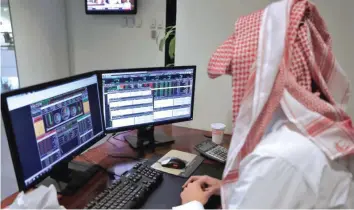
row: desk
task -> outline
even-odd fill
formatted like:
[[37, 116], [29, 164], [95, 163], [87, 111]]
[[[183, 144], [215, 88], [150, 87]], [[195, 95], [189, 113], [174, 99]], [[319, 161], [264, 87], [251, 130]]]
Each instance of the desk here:
[[[133, 156], [137, 154], [124, 140], [124, 136], [131, 134], [132, 133], [124, 133], [114, 138], [111, 138], [106, 142], [94, 148], [89, 150], [84, 154], [86, 158], [106, 168], [114, 168], [115, 171], [124, 171], [130, 168], [135, 162], [128, 159], [123, 159], [113, 158], [107, 155], [111, 154], [123, 156]], [[172, 136], [175, 140], [174, 144], [156, 148], [155, 153], [148, 152], [145, 154], [145, 158], [151, 158], [157, 155], [163, 155], [172, 149], [198, 154], [194, 149], [195, 145], [205, 140], [204, 134], [210, 135], [210, 132], [186, 128], [168, 125], [169, 126], [160, 126], [155, 129], [155, 132], [163, 132], [167, 135]], [[107, 174], [103, 172], [99, 172], [82, 188], [73, 196], [58, 196], [60, 204], [69, 209], [79, 209], [84, 207], [88, 201], [95, 197], [99, 193], [105, 189], [110, 182]], [[10, 196], [1, 202], [1, 208], [4, 208], [12, 203], [18, 193], [13, 194], [15, 195]], [[231, 136], [225, 135], [224, 146], [228, 147], [230, 142]], [[88, 162], [81, 156], [79, 156], [74, 160], [84, 162]], [[205, 160], [204, 163], [211, 164], [217, 164], [215, 161]], [[175, 181], [179, 178], [181, 183], [186, 180], [175, 176]], [[168, 182], [168, 180], [164, 180], [163, 182]], [[203, 173], [200, 170], [199, 173]]]

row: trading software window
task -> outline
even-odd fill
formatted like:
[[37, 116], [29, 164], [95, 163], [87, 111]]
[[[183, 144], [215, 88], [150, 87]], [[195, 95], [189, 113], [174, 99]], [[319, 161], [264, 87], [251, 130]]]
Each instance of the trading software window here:
[[121, 73], [103, 74], [103, 86], [105, 118], [106, 127], [109, 129], [163, 121], [176, 119], [190, 117], [191, 113], [191, 105], [193, 85], [193, 69], [188, 70], [166, 71], [141, 72], [127, 73]]

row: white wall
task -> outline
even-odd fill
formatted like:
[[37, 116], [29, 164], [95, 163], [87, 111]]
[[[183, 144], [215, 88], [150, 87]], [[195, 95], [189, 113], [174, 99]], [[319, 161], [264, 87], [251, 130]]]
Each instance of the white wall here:
[[4, 77], [17, 77], [17, 73], [16, 62], [15, 52], [13, 49], [1, 48], [1, 76]]
[[[213, 80], [209, 79], [207, 75], [207, 65], [210, 57], [216, 49], [232, 32], [234, 28], [234, 24], [238, 17], [265, 7], [272, 0], [224, 0], [217, 4], [212, 0], [177, 0], [177, 20], [176, 65], [196, 64], [198, 68], [195, 107], [195, 117], [193, 122], [180, 124], [184, 126], [206, 130], [210, 129], [210, 123], [215, 122], [227, 123], [227, 132], [231, 134], [232, 120], [232, 101], [231, 76], [226, 76]], [[323, 17], [326, 21], [333, 38], [334, 50], [338, 59], [348, 74], [352, 81], [354, 81], [354, 71], [352, 71], [352, 66], [354, 43], [351, 38], [354, 37], [354, 14], [351, 10], [354, 6], [354, 0], [315, 0]], [[354, 118], [354, 100], [351, 100], [348, 111]], [[199, 7], [203, 4], [202, 9], [194, 9]]]
[[65, 0], [10, 0], [10, 9], [11, 13], [17, 60], [20, 85], [22, 87], [69, 76], [68, 48], [65, 12]]
[[212, 0], [177, 0], [177, 24], [176, 47], [176, 65], [197, 65], [196, 90], [194, 112], [194, 121], [180, 124], [184, 126], [205, 130], [210, 130], [210, 124], [214, 122], [221, 122], [227, 125], [226, 133], [230, 133], [232, 125], [232, 103], [231, 76], [224, 76], [214, 80], [209, 79], [207, 73], [207, 67], [209, 59], [212, 54], [220, 44], [222, 44], [233, 31], [236, 19], [241, 16], [265, 7], [268, 1], [262, 0], [224, 0], [217, 4]]
[[[142, 28], [132, 27], [124, 27], [124, 16], [120, 15], [86, 15], [83, 0], [67, 0], [67, 20], [69, 31], [69, 38], [71, 65], [71, 69], [74, 74], [86, 72], [93, 70], [114, 69], [153, 66], [164, 66], [164, 53], [159, 51], [155, 40], [151, 38], [151, 31], [150, 27], [154, 20], [159, 24], [165, 25], [166, 2], [159, 0], [140, 0], [138, 6], [138, 14], [135, 16], [127, 16], [132, 18], [136, 18], [137, 22], [142, 19]], [[163, 32], [162, 29], [157, 31]]]
[[321, 14], [325, 20], [328, 28], [333, 40], [333, 49], [336, 57], [340, 64], [347, 74], [348, 77], [352, 83], [352, 89], [351, 87], [352, 94], [347, 110], [347, 111], [354, 121], [354, 96], [353, 92], [354, 82], [354, 67], [353, 62], [354, 54], [353, 56], [354, 43], [353, 39], [354, 35], [354, 14], [352, 9], [354, 8], [354, 0], [338, 0], [334, 1], [328, 0], [312, 0], [317, 6]]
[[9, 9], [8, 7], [2, 7], [0, 11], [1, 15], [0, 23], [1, 22], [0, 32], [9, 32], [13, 31], [11, 29], [10, 14]]
[[[10, 8], [14, 35], [19, 77], [21, 87], [69, 76], [68, 46], [66, 25], [65, 18], [65, 4], [64, 0], [10, 0]], [[15, 176], [6, 137], [3, 127], [1, 118], [1, 198], [3, 199], [7, 196], [12, 194], [18, 190]]]
[[0, 11], [1, 13], [0, 23], [1, 22], [0, 32], [11, 32], [12, 30], [11, 28], [10, 15], [8, 7], [2, 7]]

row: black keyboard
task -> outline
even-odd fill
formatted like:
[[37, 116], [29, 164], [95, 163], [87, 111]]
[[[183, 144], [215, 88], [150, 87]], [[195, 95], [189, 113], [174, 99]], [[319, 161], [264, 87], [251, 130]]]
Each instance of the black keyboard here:
[[106, 189], [91, 201], [83, 208], [87, 209], [130, 209], [137, 208], [141, 207], [149, 196], [161, 183], [163, 179], [163, 173], [156, 170], [145, 164], [145, 162], [142, 162], [135, 165], [131, 170], [124, 173], [120, 179], [112, 183], [112, 185]]

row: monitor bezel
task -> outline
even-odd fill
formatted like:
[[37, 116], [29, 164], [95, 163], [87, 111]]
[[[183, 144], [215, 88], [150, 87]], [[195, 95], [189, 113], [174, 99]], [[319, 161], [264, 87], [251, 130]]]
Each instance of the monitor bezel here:
[[[83, 79], [96, 75], [97, 79], [98, 91], [100, 90], [99, 76], [96, 71], [86, 73], [64, 78], [52, 81], [31, 86], [22, 88], [4, 93], [1, 94], [1, 111], [8, 143], [18, 185], [20, 191], [26, 191], [32, 188], [41, 182], [50, 175], [51, 170], [45, 172], [39, 176], [37, 180], [26, 186], [21, 163], [17, 146], [9, 109], [7, 102], [7, 98], [17, 95], [29, 92], [38, 91], [52, 87], [60, 85], [78, 80]], [[103, 130], [102, 134], [97, 136], [97, 137], [70, 154], [57, 163], [55, 164], [57, 165], [64, 162], [69, 162], [84, 151], [86, 150], [103, 138], [105, 137], [105, 128], [103, 124], [102, 126]], [[104, 122], [103, 116], [101, 111], [101, 122]], [[100, 94], [97, 95], [101, 98]], [[102, 106], [100, 106], [101, 110], [102, 110]]]
[[[196, 67], [195, 65], [193, 66], [184, 66], [162, 67], [157, 67], [141, 68], [127, 69], [105, 70], [99, 70], [99, 81], [101, 90], [101, 94], [102, 113], [104, 121], [103, 123], [104, 125], [105, 132], [106, 134], [111, 133], [115, 133], [123, 131], [133, 130], [146, 127], [153, 126], [157, 126], [170, 124], [189, 121], [193, 120], [194, 116], [194, 102], [196, 82]], [[187, 69], [193, 69], [193, 83], [192, 92], [191, 109], [191, 113], [190, 117], [183, 118], [172, 120], [168, 120], [159, 122], [149, 123], [139, 125], [127, 126], [119, 128], [109, 129], [107, 129], [106, 124], [104, 111], [103, 94], [103, 86], [102, 81], [103, 83], [102, 76], [103, 74], [118, 73], [137, 72], [141, 71], [142, 72], [151, 71], [149, 72], [158, 71], [167, 71], [172, 70], [170, 71], [179, 70], [184, 70]]]
[[85, 10], [87, 15], [120, 15], [133, 15], [137, 14], [138, 2], [138, 0], [135, 0], [134, 10], [122, 11], [118, 10], [97, 10], [91, 11], [93, 10], [88, 10], [88, 5], [87, 0], [83, 0], [85, 1]]

